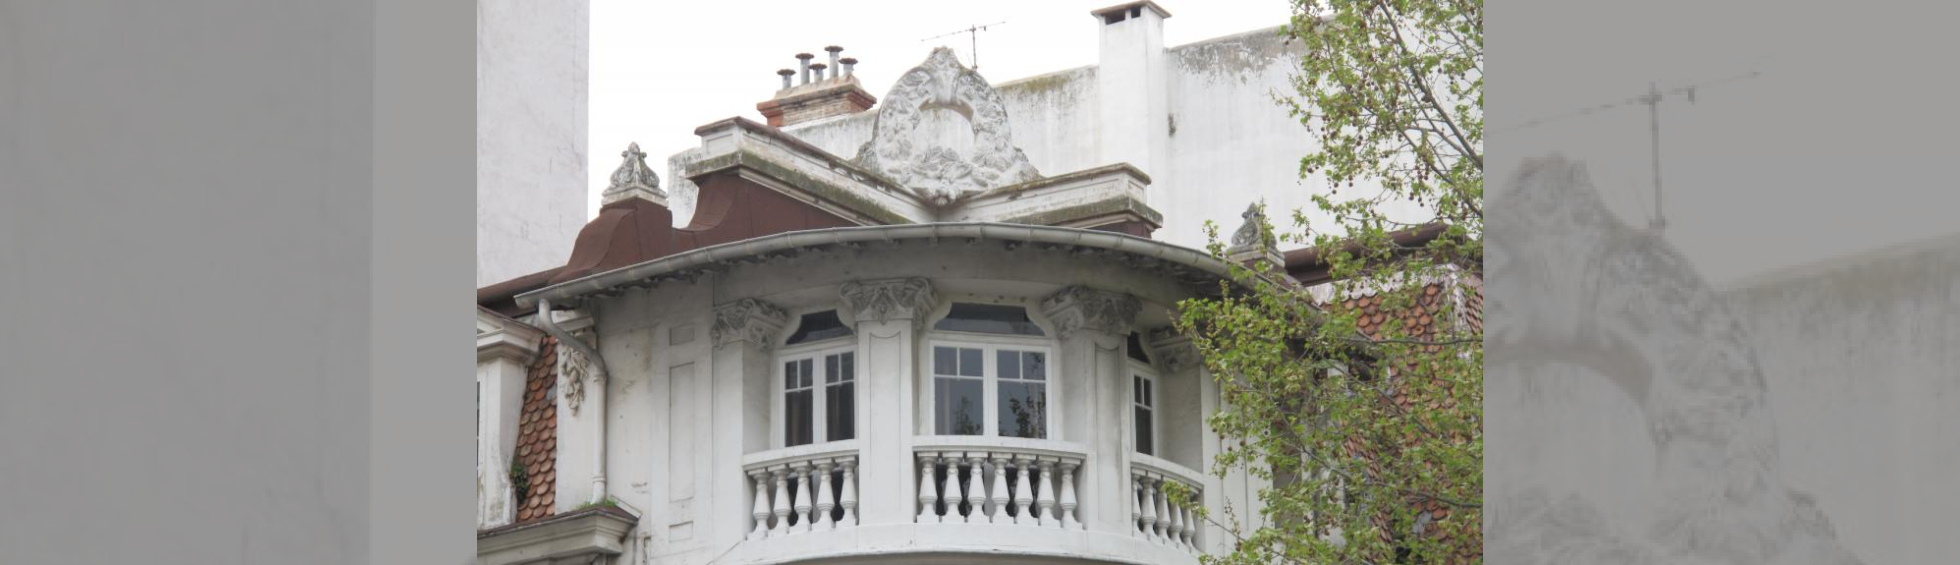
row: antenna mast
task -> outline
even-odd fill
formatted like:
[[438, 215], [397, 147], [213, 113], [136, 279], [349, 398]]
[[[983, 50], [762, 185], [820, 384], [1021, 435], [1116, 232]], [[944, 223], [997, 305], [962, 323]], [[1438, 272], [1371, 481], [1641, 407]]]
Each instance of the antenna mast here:
[[1006, 24], [1005, 20], [1004, 21], [981, 25], [973, 25], [968, 28], [963, 30], [959, 30], [936, 36], [927, 38], [920, 40], [923, 42], [964, 33], [970, 36], [971, 47], [970, 51], [972, 60], [971, 68], [975, 70], [979, 68], [977, 61], [977, 33], [986, 30], [990, 27]]

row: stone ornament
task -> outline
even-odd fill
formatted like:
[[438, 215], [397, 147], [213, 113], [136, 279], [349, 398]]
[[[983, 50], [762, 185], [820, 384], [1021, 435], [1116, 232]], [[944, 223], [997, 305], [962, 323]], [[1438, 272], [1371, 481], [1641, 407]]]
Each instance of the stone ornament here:
[[872, 139], [860, 148], [856, 162], [942, 205], [991, 189], [1041, 178], [1024, 153], [1012, 145], [1006, 106], [998, 92], [979, 74], [959, 63], [950, 48], [941, 47], [934, 49], [925, 62], [902, 75], [887, 94], [874, 122]]
[[1150, 330], [1146, 335], [1146, 344], [1151, 350], [1153, 359], [1157, 360], [1165, 370], [1171, 373], [1179, 373], [1201, 366], [1201, 360], [1194, 344], [1187, 338], [1176, 332], [1175, 328], [1167, 326]]
[[[560, 390], [563, 397], [563, 402], [572, 415], [577, 415], [584, 397], [584, 381], [591, 373], [587, 360], [573, 347], [566, 345], [556, 348], [557, 372], [561, 380]], [[573, 333], [574, 338], [589, 339], [588, 332]]]
[[923, 278], [891, 279], [849, 282], [842, 286], [840, 293], [843, 302], [858, 322], [874, 321], [881, 322], [897, 319], [912, 319], [915, 327], [922, 324], [925, 316], [937, 303], [937, 298], [929, 281]]
[[1230, 240], [1231, 246], [1230, 251], [1234, 253], [1268, 247], [1263, 239], [1262, 227], [1265, 217], [1259, 203], [1254, 203], [1242, 214], [1243, 222]]
[[611, 175], [609, 188], [605, 192], [606, 196], [619, 197], [635, 193], [643, 193], [658, 201], [664, 201], [668, 195], [659, 187], [659, 177], [645, 162], [646, 154], [638, 147], [637, 143], [631, 143], [625, 152], [621, 153], [623, 161]]
[[1127, 294], [1097, 290], [1080, 285], [1067, 287], [1042, 300], [1041, 305], [1045, 315], [1056, 325], [1062, 337], [1067, 337], [1080, 329], [1088, 329], [1118, 336], [1128, 335], [1136, 316], [1141, 308], [1140, 300]]
[[714, 308], [714, 324], [711, 330], [712, 345], [717, 348], [736, 342], [747, 341], [765, 349], [770, 347], [773, 336], [785, 326], [788, 320], [788, 314], [784, 309], [764, 301], [746, 298]]

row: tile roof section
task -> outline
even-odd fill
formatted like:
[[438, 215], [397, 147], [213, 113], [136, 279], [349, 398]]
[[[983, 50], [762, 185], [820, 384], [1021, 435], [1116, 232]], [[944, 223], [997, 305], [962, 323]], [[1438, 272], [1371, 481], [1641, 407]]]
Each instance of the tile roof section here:
[[541, 342], [538, 355], [529, 368], [524, 391], [516, 448], [517, 458], [525, 470], [525, 496], [519, 501], [515, 524], [552, 516], [555, 506], [555, 474], [557, 429], [556, 396], [557, 367], [556, 340], [546, 335]]

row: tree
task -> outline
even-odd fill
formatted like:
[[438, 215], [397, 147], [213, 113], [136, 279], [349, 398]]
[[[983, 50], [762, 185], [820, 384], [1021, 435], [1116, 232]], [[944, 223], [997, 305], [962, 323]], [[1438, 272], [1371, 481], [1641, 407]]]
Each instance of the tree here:
[[[1208, 420], [1225, 445], [1210, 471], [1222, 475], [1235, 468], [1272, 482], [1251, 508], [1203, 518], [1228, 530], [1233, 552], [1203, 558], [1218, 565], [1444, 563], [1481, 563], [1482, 415], [1481, 253], [1482, 233], [1481, 0], [1294, 0], [1294, 17], [1283, 31], [1305, 51], [1290, 94], [1278, 100], [1313, 133], [1319, 147], [1301, 160], [1301, 177], [1323, 176], [1330, 189], [1312, 198], [1331, 225], [1310, 227], [1305, 211], [1293, 210], [1294, 229], [1278, 234], [1258, 206], [1228, 248], [1208, 224], [1213, 254], [1240, 260], [1253, 245], [1268, 251], [1237, 267], [1215, 296], [1182, 301], [1176, 327], [1192, 340], [1221, 389], [1223, 407]], [[1325, 272], [1326, 288], [1319, 296], [1260, 258], [1282, 241], [1313, 245], [1295, 258]], [[1356, 180], [1372, 193], [1357, 195]], [[1406, 217], [1410, 208], [1427, 217]]]

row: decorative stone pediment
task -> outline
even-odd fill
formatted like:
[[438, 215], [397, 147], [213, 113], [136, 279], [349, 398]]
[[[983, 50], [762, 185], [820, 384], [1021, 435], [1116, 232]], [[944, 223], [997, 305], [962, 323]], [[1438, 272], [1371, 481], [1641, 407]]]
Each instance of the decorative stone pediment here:
[[938, 302], [931, 284], [927, 279], [915, 278], [854, 281], [841, 286], [840, 294], [848, 312], [859, 322], [875, 321], [882, 322], [897, 319], [911, 319], [915, 326], [921, 325], [925, 316]]
[[764, 349], [769, 349], [774, 337], [787, 323], [788, 315], [785, 310], [770, 303], [754, 299], [742, 299], [715, 308], [714, 313], [715, 320], [711, 332], [713, 346], [718, 348], [728, 344], [746, 341]]
[[1132, 295], [1098, 290], [1082, 286], [1069, 286], [1044, 299], [1041, 304], [1044, 313], [1057, 327], [1061, 336], [1066, 337], [1081, 329], [1093, 330], [1116, 336], [1124, 336], [1130, 333], [1136, 316], [1141, 308], [1141, 302]]
[[667, 203], [667, 195], [659, 186], [659, 177], [645, 162], [646, 155], [635, 142], [630, 144], [627, 150], [621, 153], [623, 161], [610, 177], [610, 185], [603, 195], [603, 200], [606, 204], [630, 198], [642, 198], [663, 205]]
[[872, 139], [860, 148], [856, 162], [903, 185], [927, 199], [942, 205], [987, 190], [1041, 178], [1022, 151], [1012, 145], [1006, 108], [1001, 95], [976, 72], [959, 63], [950, 48], [935, 48], [925, 62], [902, 75], [885, 97], [874, 124]]

